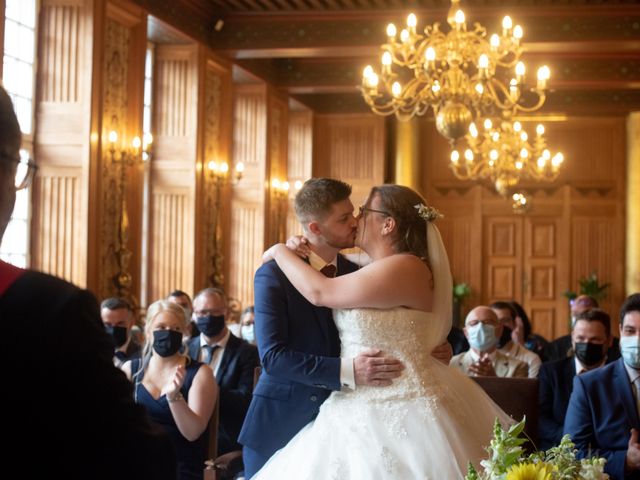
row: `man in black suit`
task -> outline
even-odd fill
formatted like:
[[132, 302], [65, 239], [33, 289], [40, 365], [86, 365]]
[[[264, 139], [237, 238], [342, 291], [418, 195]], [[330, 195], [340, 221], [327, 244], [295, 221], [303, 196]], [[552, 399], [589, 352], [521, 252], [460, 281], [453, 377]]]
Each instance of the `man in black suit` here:
[[571, 335], [573, 356], [543, 364], [539, 372], [539, 449], [544, 450], [559, 444], [562, 437], [563, 428], [565, 417], [573, 387], [573, 378], [578, 374], [601, 367], [607, 362], [607, 352], [612, 343], [610, 320], [609, 315], [602, 310], [595, 308], [576, 314], [574, 326]]
[[236, 442], [251, 400], [255, 367], [260, 366], [257, 348], [232, 334], [226, 326], [226, 318], [229, 312], [227, 296], [221, 288], [207, 288], [197, 294], [193, 302], [193, 316], [201, 333], [189, 342], [189, 356], [211, 366], [220, 389], [220, 418], [218, 434], [218, 455], [243, 448]]
[[[113, 365], [113, 344], [102, 324], [96, 300], [90, 293], [52, 276], [33, 271], [25, 271], [0, 261], [0, 316], [3, 328], [0, 359], [5, 367], [3, 381], [11, 393], [4, 396], [3, 435], [8, 439], [3, 448], [4, 458], [13, 459], [13, 469], [18, 468], [17, 477], [42, 478], [53, 475], [67, 478], [176, 479], [175, 457], [167, 437], [147, 419], [143, 408], [134, 404], [132, 387], [122, 372]], [[16, 191], [29, 185], [36, 168], [32, 163], [20, 165], [20, 130], [7, 93], [0, 86], [0, 241], [8, 224], [15, 201]], [[18, 461], [30, 457], [30, 462]]]

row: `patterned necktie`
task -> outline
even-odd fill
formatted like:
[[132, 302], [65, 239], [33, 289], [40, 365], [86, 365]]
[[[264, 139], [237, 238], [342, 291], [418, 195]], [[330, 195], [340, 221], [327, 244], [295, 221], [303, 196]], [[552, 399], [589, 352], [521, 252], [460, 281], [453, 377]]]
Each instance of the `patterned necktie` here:
[[203, 347], [205, 351], [205, 355], [204, 358], [203, 363], [208, 365], [212, 363], [211, 362], [213, 358], [213, 352], [220, 347], [217, 345], [204, 345]]
[[331, 278], [335, 277], [337, 269], [336, 265], [331, 264], [327, 264], [319, 271], [322, 273], [327, 277]]

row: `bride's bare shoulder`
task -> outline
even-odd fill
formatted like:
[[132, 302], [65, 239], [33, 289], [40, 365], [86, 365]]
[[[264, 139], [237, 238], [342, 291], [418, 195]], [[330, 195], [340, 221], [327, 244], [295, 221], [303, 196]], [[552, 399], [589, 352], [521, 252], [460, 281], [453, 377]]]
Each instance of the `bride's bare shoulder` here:
[[415, 255], [406, 253], [401, 253], [397, 254], [391, 255], [377, 261], [384, 263], [386, 268], [392, 268], [396, 269], [401, 268], [405, 271], [414, 271], [422, 275], [427, 275], [427, 277], [431, 277], [432, 273], [425, 260], [420, 258]]

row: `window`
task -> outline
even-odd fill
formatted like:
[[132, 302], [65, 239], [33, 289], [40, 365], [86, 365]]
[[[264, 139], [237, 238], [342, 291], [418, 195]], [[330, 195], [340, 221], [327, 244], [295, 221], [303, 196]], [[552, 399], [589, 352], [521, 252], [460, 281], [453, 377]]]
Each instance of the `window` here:
[[[150, 183], [151, 179], [149, 162], [150, 158], [145, 151], [142, 155], [144, 163], [143, 206], [142, 222], [141, 279], [141, 301], [142, 305], [148, 305], [148, 271], [147, 267], [149, 259], [149, 254], [148, 247], [149, 243], [150, 189]], [[149, 143], [151, 139], [152, 123], [152, 96], [154, 64], [154, 44], [149, 42], [147, 45], [145, 64], [145, 73], [143, 109], [143, 141], [145, 145]]]
[[[3, 84], [12, 100], [23, 135], [22, 148], [20, 154], [23, 159], [32, 157], [33, 147], [33, 109], [34, 95], [36, 27], [36, 0], [6, 0], [3, 66]], [[29, 266], [29, 239], [30, 203], [31, 193], [29, 188], [18, 192], [12, 217], [0, 246], [0, 258], [18, 266], [25, 267]]]

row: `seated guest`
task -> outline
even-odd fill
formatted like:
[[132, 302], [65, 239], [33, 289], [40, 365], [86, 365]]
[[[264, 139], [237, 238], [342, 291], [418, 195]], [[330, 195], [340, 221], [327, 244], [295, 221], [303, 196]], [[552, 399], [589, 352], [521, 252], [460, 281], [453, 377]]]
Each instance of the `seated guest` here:
[[470, 350], [455, 356], [450, 360], [450, 365], [471, 376], [525, 377], [528, 375], [528, 367], [526, 363], [504, 354], [497, 349], [498, 340], [504, 327], [499, 323], [497, 316], [491, 308], [484, 306], [478, 306], [469, 312], [465, 320], [464, 332], [470, 346]]
[[194, 338], [200, 335], [200, 331], [198, 329], [196, 323], [192, 319], [192, 314], [193, 312], [191, 299], [187, 293], [183, 291], [179, 290], [174, 290], [168, 295], [167, 300], [171, 302], [175, 303], [181, 306], [185, 311], [189, 320], [189, 326], [187, 334], [183, 340], [187, 341], [192, 338]]
[[512, 340], [516, 343], [523, 345], [529, 350], [537, 354], [540, 358], [542, 362], [546, 361], [545, 353], [549, 343], [545, 338], [540, 335], [533, 333], [531, 323], [526, 313], [521, 305], [517, 301], [512, 301], [508, 303], [516, 311], [515, 323], [515, 327], [512, 334]]
[[194, 311], [193, 315], [202, 334], [190, 341], [188, 352], [190, 357], [211, 366], [220, 390], [220, 418], [218, 436], [218, 455], [241, 449], [237, 439], [251, 401], [253, 386], [254, 370], [259, 364], [257, 348], [232, 334], [227, 327], [225, 321], [229, 311], [227, 296], [223, 290], [216, 288], [207, 288], [198, 293], [193, 301]]
[[255, 336], [254, 326], [255, 322], [254, 320], [255, 316], [254, 310], [254, 306], [249, 306], [243, 310], [240, 322], [241, 326], [240, 335], [242, 339], [253, 345], [256, 345]]
[[517, 313], [509, 303], [505, 302], [493, 302], [490, 306], [498, 318], [498, 320], [503, 327], [505, 331], [509, 332], [509, 337], [504, 344], [500, 344], [500, 352], [524, 362], [528, 365], [528, 374], [529, 378], [536, 378], [542, 362], [539, 356], [527, 349], [520, 343], [513, 340], [513, 332], [517, 332], [515, 321]]
[[126, 299], [117, 297], [112, 297], [104, 300], [101, 304], [101, 318], [107, 332], [111, 337], [113, 341], [115, 349], [114, 354], [114, 364], [120, 368], [127, 360], [140, 357], [141, 353], [141, 348], [139, 344], [134, 341], [131, 335], [131, 331], [135, 322], [134, 310]]
[[599, 309], [592, 309], [578, 314], [572, 332], [573, 356], [543, 364], [539, 374], [539, 449], [544, 450], [559, 444], [562, 437], [564, 421], [570, 396], [573, 389], [573, 377], [602, 366], [606, 363], [606, 353], [611, 343], [611, 333], [610, 318], [607, 313]]
[[[0, 260], [0, 318], [2, 322], [2, 357], [5, 370], [3, 377], [5, 393], [3, 400], [4, 418], [2, 432], [4, 437], [3, 454], [6, 478], [91, 478], [133, 480], [143, 479], [168, 480], [175, 479], [175, 459], [169, 440], [162, 430], [150, 422], [143, 408], [133, 402], [131, 384], [113, 364], [113, 345], [101, 322], [98, 304], [92, 294], [56, 277], [35, 271], [21, 269]], [[10, 220], [16, 199], [16, 192], [29, 186], [36, 172], [35, 164], [20, 159], [21, 131], [10, 98], [0, 85], [0, 243]], [[18, 366], [10, 365], [17, 359]]]
[[607, 459], [604, 470], [612, 480], [640, 479], [640, 441], [638, 434], [640, 427], [638, 405], [640, 398], [640, 292], [628, 297], [623, 304], [620, 314], [620, 346], [622, 358], [601, 368], [574, 377], [573, 388], [564, 425], [564, 433], [570, 434], [580, 457], [601, 456]]
[[165, 429], [173, 442], [178, 462], [177, 479], [182, 480], [201, 480], [203, 476], [203, 466], [207, 456], [209, 437], [209, 423], [217, 396], [217, 388], [209, 367], [180, 353], [183, 333], [187, 329], [188, 323], [184, 310], [176, 304], [163, 299], [152, 304], [148, 309], [145, 329], [146, 337], [143, 358], [130, 361], [123, 366], [123, 371], [134, 383], [134, 395], [137, 403], [145, 406], [153, 421]]
[[[546, 361], [551, 361], [569, 357], [573, 355], [571, 348], [571, 335], [564, 335], [549, 343], [548, 347], [545, 354]], [[571, 324], [575, 324], [575, 319], [578, 314], [592, 308], [598, 308], [598, 303], [596, 299], [587, 295], [582, 295], [571, 301]], [[620, 351], [617, 337], [612, 337], [613, 342], [607, 353], [609, 362], [620, 358]]]
[[447, 337], [447, 341], [451, 346], [453, 355], [465, 352], [469, 350], [469, 344], [462, 329], [454, 325], [453, 324]]

